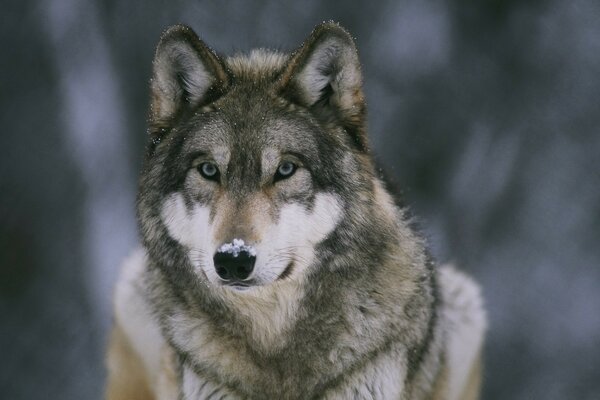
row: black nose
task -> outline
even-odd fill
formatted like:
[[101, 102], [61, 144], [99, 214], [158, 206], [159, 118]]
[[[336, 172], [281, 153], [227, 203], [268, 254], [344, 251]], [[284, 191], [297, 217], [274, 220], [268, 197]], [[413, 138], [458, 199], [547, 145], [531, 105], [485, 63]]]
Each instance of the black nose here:
[[244, 280], [250, 275], [253, 270], [256, 258], [257, 257], [244, 250], [243, 250], [237, 253], [227, 252], [217, 252], [213, 259], [217, 274], [224, 280]]

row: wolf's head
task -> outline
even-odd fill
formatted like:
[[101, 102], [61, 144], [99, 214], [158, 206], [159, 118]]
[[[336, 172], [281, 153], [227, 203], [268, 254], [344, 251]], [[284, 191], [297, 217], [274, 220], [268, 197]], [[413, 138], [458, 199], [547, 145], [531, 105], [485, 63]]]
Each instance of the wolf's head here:
[[317, 27], [301, 47], [290, 56], [258, 49], [245, 56], [222, 59], [202, 42], [189, 27], [173, 26], [162, 36], [155, 55], [151, 85], [150, 136], [138, 203], [138, 211], [145, 243], [153, 259], [183, 277], [205, 283], [218, 290], [239, 290], [303, 278], [318, 260], [343, 252], [368, 240], [370, 226], [380, 219], [372, 210], [375, 196], [383, 196], [373, 172], [365, 131], [365, 106], [362, 92], [360, 65], [352, 38], [344, 29], [333, 23], [326, 23]]

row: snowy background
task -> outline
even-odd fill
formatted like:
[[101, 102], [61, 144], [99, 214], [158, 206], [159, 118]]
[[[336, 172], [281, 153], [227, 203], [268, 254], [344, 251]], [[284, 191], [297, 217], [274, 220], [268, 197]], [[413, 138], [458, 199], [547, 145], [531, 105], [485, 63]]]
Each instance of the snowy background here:
[[540, 1], [495, 0], [483, 2], [391, 0], [341, 7], [342, 2], [308, 1], [146, 1], [8, 0], [0, 5], [0, 145], [0, 398], [5, 399], [100, 399], [104, 385], [103, 352], [110, 322], [111, 290], [119, 262], [137, 242], [133, 200], [144, 141], [149, 74], [154, 47], [162, 30], [175, 22], [189, 23], [216, 50], [226, 53], [262, 46], [289, 50], [295, 48], [319, 21], [333, 19], [343, 23], [355, 36], [364, 68], [366, 93], [370, 112], [371, 143], [418, 217], [438, 259], [459, 263], [482, 283], [491, 322], [486, 346], [484, 399], [600, 399], [600, 1]]

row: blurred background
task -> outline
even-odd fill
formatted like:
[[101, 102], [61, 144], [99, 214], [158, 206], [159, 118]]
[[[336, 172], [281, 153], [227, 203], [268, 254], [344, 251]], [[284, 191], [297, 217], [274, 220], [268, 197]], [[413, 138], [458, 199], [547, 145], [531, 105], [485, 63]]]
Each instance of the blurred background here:
[[593, 0], [494, 0], [482, 2], [395, 0], [349, 4], [330, 1], [146, 1], [8, 0], [0, 5], [0, 144], [0, 398], [5, 399], [101, 399], [104, 379], [103, 354], [110, 324], [111, 292], [120, 261], [138, 243], [133, 204], [143, 148], [151, 61], [161, 30], [179, 21], [191, 25], [206, 42], [224, 54], [259, 46], [292, 51], [320, 21], [334, 19], [349, 29], [356, 39], [364, 68], [372, 147], [401, 189], [440, 261], [453, 261], [476, 277], [483, 286], [490, 322], [485, 352], [484, 399], [600, 399], [600, 2]]

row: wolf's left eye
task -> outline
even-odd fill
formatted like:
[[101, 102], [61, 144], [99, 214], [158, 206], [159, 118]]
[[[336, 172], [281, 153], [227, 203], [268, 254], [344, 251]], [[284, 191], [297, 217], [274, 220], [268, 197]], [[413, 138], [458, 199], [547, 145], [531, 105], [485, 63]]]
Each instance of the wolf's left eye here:
[[297, 165], [291, 162], [288, 161], [281, 163], [276, 172], [274, 179], [275, 182], [281, 180], [286, 179], [293, 175], [297, 169]]
[[217, 181], [219, 176], [219, 172], [217, 166], [214, 164], [209, 162], [205, 162], [201, 164], [200, 164], [198, 168], [198, 169], [200, 173], [205, 179], [210, 180]]

